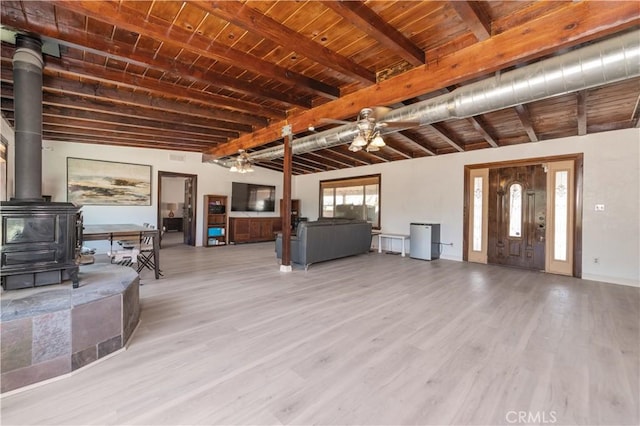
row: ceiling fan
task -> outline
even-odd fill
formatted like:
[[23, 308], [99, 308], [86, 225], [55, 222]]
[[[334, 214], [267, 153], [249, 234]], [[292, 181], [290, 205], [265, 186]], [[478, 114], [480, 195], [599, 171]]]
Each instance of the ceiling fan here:
[[[356, 122], [358, 133], [349, 146], [349, 150], [355, 152], [365, 149], [368, 152], [377, 151], [382, 147], [386, 145], [381, 135], [382, 129], [395, 127], [398, 128], [406, 128], [418, 125], [420, 123], [408, 122], [389, 122], [383, 121], [384, 116], [393, 109], [385, 107], [365, 107], [359, 113]], [[327, 119], [321, 121], [326, 122], [344, 124], [351, 124], [351, 122], [339, 120]]]

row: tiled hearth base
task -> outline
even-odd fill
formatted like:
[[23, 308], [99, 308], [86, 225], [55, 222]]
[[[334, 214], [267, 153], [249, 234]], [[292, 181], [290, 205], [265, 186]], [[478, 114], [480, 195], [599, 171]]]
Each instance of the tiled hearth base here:
[[116, 265], [97, 264], [80, 267], [80, 288], [72, 289], [71, 283], [3, 292], [1, 296], [0, 342], [1, 350], [1, 392], [6, 392], [72, 372], [124, 347], [139, 321], [139, 275], [131, 268]]

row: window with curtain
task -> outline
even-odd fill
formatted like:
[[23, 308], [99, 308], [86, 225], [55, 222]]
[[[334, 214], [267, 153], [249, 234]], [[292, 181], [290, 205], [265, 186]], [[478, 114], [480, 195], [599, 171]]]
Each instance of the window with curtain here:
[[381, 174], [374, 175], [332, 180], [320, 181], [320, 194], [321, 198], [320, 207], [321, 209], [319, 217], [323, 218], [339, 218], [362, 219], [366, 220], [371, 223], [373, 228], [380, 228], [380, 186]]

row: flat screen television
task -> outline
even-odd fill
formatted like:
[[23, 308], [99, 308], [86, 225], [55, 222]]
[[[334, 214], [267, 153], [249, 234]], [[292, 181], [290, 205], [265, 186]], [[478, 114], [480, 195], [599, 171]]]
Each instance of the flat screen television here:
[[267, 185], [232, 182], [231, 211], [257, 212], [275, 212], [275, 186]]

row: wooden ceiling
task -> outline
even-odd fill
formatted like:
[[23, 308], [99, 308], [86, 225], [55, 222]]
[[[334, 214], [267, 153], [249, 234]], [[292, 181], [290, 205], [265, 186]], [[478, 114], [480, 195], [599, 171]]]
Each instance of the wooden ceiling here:
[[[361, 108], [371, 106], [398, 107], [451, 91], [455, 88], [640, 26], [640, 2], [430, 1], [84, 1], [1, 1], [2, 28], [33, 34], [59, 45], [60, 57], [45, 55], [43, 135], [50, 140], [201, 152], [225, 159], [243, 149], [250, 151], [281, 144], [281, 127], [291, 124], [295, 137], [307, 136], [309, 125], [322, 130], [323, 118], [353, 120]], [[386, 135], [387, 146], [375, 153], [349, 152], [346, 145], [294, 156], [293, 173], [301, 174], [550, 139], [639, 126], [640, 80], [629, 80], [464, 119], [443, 122]], [[3, 117], [14, 124], [12, 58], [15, 46], [2, 42], [1, 105]], [[260, 162], [259, 166], [282, 171], [282, 159]]]

